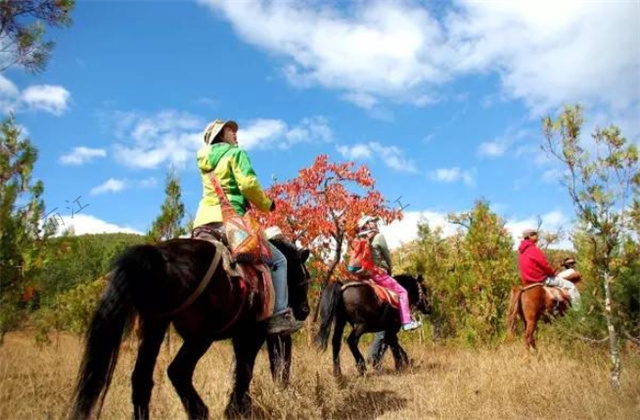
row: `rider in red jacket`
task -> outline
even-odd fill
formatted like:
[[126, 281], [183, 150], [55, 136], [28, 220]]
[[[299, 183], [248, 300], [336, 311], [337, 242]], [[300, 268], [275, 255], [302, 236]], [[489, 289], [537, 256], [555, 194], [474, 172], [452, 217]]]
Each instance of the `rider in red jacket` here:
[[571, 298], [571, 304], [574, 310], [578, 310], [580, 306], [580, 295], [577, 289], [573, 283], [557, 276], [548, 263], [544, 255], [537, 246], [538, 236], [537, 231], [533, 229], [527, 229], [523, 231], [523, 240], [518, 248], [519, 254], [518, 259], [521, 278], [523, 285], [542, 283], [546, 286], [552, 286], [561, 287], [567, 289]]
[[536, 245], [538, 237], [536, 231], [532, 229], [526, 229], [523, 233], [523, 240], [518, 248], [519, 254], [518, 258], [521, 277], [523, 285], [543, 282], [549, 277], [555, 277], [555, 272], [550, 266], [541, 250]]

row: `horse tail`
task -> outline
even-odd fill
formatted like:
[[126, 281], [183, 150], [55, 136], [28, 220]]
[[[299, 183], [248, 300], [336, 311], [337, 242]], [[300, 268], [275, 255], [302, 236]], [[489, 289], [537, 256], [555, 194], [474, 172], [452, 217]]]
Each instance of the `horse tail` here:
[[164, 262], [160, 252], [154, 245], [137, 245], [128, 249], [114, 262], [109, 277], [109, 286], [100, 298], [85, 335], [86, 344], [73, 395], [73, 402], [70, 419], [89, 419], [97, 403], [97, 414], [99, 418], [103, 403], [109, 388], [119, 355], [120, 346], [125, 332], [129, 331], [137, 312], [134, 303], [135, 297], [139, 296], [139, 290], [150, 283], [154, 275], [161, 274], [159, 267], [163, 267]]
[[341, 283], [336, 282], [326, 286], [323, 290], [320, 299], [320, 304], [321, 326], [315, 338], [316, 345], [323, 351], [327, 349], [328, 341], [331, 331], [331, 325], [336, 315], [338, 306], [343, 304], [342, 297]]
[[508, 331], [510, 336], [515, 335], [517, 324], [517, 316], [521, 311], [521, 296], [523, 292], [523, 289], [515, 286], [512, 289], [510, 302], [508, 314]]

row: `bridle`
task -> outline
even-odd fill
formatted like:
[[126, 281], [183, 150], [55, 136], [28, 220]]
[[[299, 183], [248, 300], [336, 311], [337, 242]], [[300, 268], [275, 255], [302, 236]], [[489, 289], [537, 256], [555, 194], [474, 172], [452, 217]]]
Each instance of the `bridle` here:
[[421, 302], [425, 309], [429, 308], [428, 307], [428, 302], [425, 294], [422, 288], [422, 284], [416, 279], [413, 280], [415, 280], [418, 291], [418, 300], [414, 306], [417, 306]]

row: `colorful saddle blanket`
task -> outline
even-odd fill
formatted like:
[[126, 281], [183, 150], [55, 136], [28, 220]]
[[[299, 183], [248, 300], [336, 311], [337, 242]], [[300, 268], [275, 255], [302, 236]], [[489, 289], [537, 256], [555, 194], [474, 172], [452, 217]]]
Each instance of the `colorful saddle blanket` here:
[[399, 299], [398, 295], [394, 292], [377, 284], [371, 280], [364, 280], [360, 281], [352, 281], [344, 284], [341, 288], [343, 291], [350, 287], [363, 286], [368, 286], [372, 288], [380, 301], [388, 304], [394, 308], [399, 310]]
[[256, 308], [256, 317], [257, 321], [261, 321], [270, 318], [273, 314], [275, 302], [275, 293], [272, 280], [271, 271], [266, 264], [260, 264], [240, 263], [232, 260], [230, 249], [215, 235], [215, 231], [201, 231], [192, 236], [193, 239], [205, 240], [210, 242], [216, 246], [217, 252], [221, 253], [223, 267], [230, 278], [240, 283], [241, 289], [246, 290], [250, 302], [250, 306]]
[[239, 264], [241, 270], [243, 274], [239, 281], [245, 282], [247, 286], [252, 305], [251, 306], [257, 305], [257, 315], [256, 320], [261, 321], [270, 318], [274, 312], [275, 298], [275, 293], [272, 280], [271, 271], [265, 264], [260, 264], [256, 265], [250, 264]]

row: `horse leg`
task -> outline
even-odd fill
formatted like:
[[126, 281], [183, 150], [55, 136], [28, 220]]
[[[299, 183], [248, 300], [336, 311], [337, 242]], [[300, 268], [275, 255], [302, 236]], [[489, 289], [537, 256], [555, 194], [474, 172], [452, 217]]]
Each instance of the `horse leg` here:
[[336, 315], [334, 329], [332, 340], [333, 356], [333, 372], [334, 376], [339, 377], [342, 375], [340, 363], [340, 352], [341, 348], [342, 338], [346, 324], [346, 317], [345, 317], [339, 313]]
[[286, 386], [289, 384], [290, 378], [292, 341], [291, 336], [269, 335], [267, 337], [267, 345], [270, 364], [270, 368], [273, 380]]
[[525, 322], [526, 327], [525, 332], [525, 340], [527, 349], [532, 348], [536, 351], [535, 335], [537, 319], [527, 319]]
[[357, 368], [360, 375], [363, 375], [366, 371], [366, 360], [360, 352], [358, 347], [358, 343], [363, 332], [362, 332], [364, 328], [362, 324], [356, 324], [353, 329], [347, 340], [350, 349], [356, 361]]
[[[132, 388], [132, 400], [134, 408], [134, 419], [149, 419], [149, 404], [154, 383], [153, 380], [153, 372], [161, 345], [166, 331], [168, 327], [168, 323], [157, 323], [149, 320], [144, 322], [140, 330], [135, 331], [140, 341], [135, 367], [131, 378]], [[138, 327], [141, 326], [138, 322]]]
[[204, 419], [208, 418], [209, 410], [193, 386], [193, 375], [197, 363], [209, 348], [212, 342], [212, 339], [195, 340], [186, 338], [178, 353], [168, 368], [168, 375], [190, 419]]
[[405, 368], [409, 365], [409, 359], [407, 354], [401, 346], [400, 347], [399, 341], [397, 336], [397, 332], [388, 332], [385, 334], [385, 338], [389, 347], [391, 348], [394, 359], [396, 371], [399, 371]]
[[250, 384], [252, 379], [255, 361], [259, 350], [265, 342], [266, 336], [266, 331], [263, 327], [257, 328], [249, 328], [233, 338], [233, 344], [235, 356], [235, 381], [233, 390], [231, 394], [229, 402], [225, 410], [225, 417], [230, 418], [250, 416], [251, 411], [251, 398], [248, 392]]

